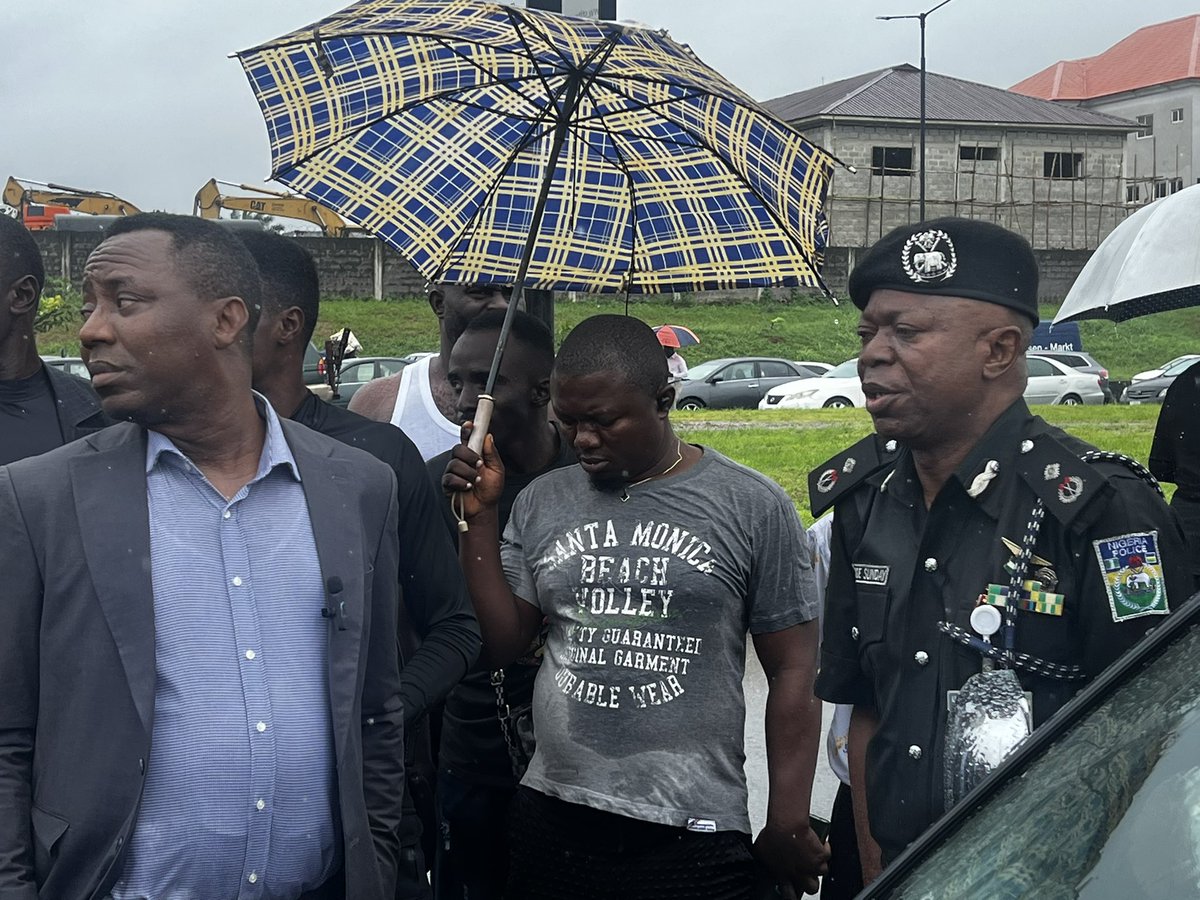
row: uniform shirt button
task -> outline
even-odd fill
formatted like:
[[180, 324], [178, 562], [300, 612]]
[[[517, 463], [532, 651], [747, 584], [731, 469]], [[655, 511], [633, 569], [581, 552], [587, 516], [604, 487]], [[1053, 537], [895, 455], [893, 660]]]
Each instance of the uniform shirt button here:
[[936, 572], [938, 568], [938, 562], [935, 558], [931, 557], [924, 560], [924, 570], [930, 573]]
[[1033, 449], [1034, 445], [1033, 441], [1026, 439], [1021, 442], [1020, 448], [1020, 452], [1023, 454], [1030, 452]]
[[929, 661], [929, 656], [926, 651], [921, 650], [914, 653], [914, 658], [917, 664], [921, 666], [926, 666]]
[[852, 626], [851, 631], [851, 635], [854, 640], [858, 640], [859, 636], [859, 630], [856, 626]]
[[911, 758], [918, 761], [922, 756], [922, 750], [919, 746], [914, 744], [908, 748], [908, 752]]

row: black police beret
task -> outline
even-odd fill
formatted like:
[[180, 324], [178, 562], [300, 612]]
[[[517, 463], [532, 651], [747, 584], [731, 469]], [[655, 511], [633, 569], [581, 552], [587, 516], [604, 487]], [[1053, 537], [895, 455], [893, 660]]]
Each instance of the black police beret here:
[[982, 221], [955, 217], [947, 217], [900, 227], [888, 233], [867, 252], [849, 276], [849, 292], [853, 303], [860, 309], [864, 309], [874, 289], [890, 289], [911, 293], [969, 298], [1006, 306], [1030, 317], [1035, 325], [1040, 321], [1037, 303], [1038, 271], [1032, 249], [1024, 238], [997, 225]]

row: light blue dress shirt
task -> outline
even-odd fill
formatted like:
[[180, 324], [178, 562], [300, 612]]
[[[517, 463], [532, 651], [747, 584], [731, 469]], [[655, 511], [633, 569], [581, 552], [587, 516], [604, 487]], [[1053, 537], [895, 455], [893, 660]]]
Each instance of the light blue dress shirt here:
[[325, 882], [341, 865], [341, 832], [338, 820], [332, 726], [327, 682], [328, 622], [321, 614], [325, 597], [310, 518], [298, 468], [273, 410], [261, 397], [255, 397], [268, 431], [255, 478], [227, 501], [166, 436], [149, 432], [146, 461], [157, 673], [152, 743], [144, 790], [123, 873], [112, 892], [113, 900], [223, 900], [227, 898], [292, 898]]

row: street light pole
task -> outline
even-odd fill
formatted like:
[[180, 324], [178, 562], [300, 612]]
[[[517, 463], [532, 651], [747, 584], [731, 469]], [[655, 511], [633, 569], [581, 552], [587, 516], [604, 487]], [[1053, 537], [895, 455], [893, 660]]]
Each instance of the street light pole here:
[[926, 20], [928, 16], [950, 2], [952, 0], [942, 0], [938, 4], [922, 13], [906, 15], [877, 16], [877, 20], [918, 19], [920, 29], [920, 94], [919, 127], [919, 219], [925, 221], [926, 177], [926, 60]]

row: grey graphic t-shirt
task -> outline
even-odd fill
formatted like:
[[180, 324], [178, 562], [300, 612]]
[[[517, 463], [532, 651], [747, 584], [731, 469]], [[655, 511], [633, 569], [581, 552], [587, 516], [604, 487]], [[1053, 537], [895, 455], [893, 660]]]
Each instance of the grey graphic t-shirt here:
[[546, 654], [535, 685], [533, 709], [538, 748], [522, 783], [560, 799], [648, 821], [705, 831], [749, 830], [743, 747], [745, 634], [777, 631], [817, 617], [817, 604], [807, 538], [789, 496], [769, 479], [707, 448], [698, 464], [677, 475], [630, 488], [625, 502], [618, 493], [597, 489], [578, 466], [556, 470], [536, 480], [519, 495], [504, 535], [502, 558], [513, 593], [538, 607], [550, 620]]

